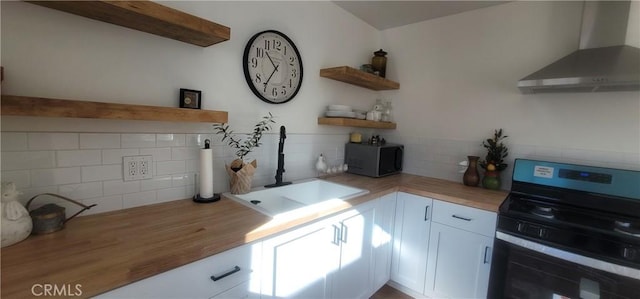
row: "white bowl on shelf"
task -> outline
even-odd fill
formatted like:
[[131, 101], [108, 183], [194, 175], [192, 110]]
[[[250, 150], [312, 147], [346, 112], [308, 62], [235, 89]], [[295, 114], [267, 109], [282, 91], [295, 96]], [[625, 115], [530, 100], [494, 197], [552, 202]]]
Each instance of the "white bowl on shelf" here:
[[353, 110], [351, 106], [343, 105], [328, 105], [327, 110], [330, 111], [345, 111], [350, 112]]
[[355, 110], [353, 111], [355, 114], [355, 118], [360, 119], [366, 119], [366, 115], [367, 111], [359, 110]]
[[325, 115], [328, 117], [336, 117], [351, 118], [355, 118], [356, 116], [356, 114], [354, 112], [350, 111], [335, 111], [329, 110], [325, 112]]

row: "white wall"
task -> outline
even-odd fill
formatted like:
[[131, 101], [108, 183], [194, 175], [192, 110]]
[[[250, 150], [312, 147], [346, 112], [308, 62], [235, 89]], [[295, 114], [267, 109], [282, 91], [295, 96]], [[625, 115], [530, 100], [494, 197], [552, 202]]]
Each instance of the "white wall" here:
[[[357, 66], [368, 61], [379, 42], [379, 35], [376, 30], [330, 2], [303, 2], [187, 1], [163, 2], [163, 4], [231, 27], [231, 40], [210, 47], [204, 48], [22, 2], [8, 2], [2, 1], [2, 64], [5, 68], [5, 80], [2, 85], [4, 94], [10, 94], [177, 107], [178, 89], [183, 88], [202, 90], [205, 109], [229, 111], [229, 122], [236, 127], [248, 129], [268, 110], [278, 117], [278, 124], [287, 125], [291, 133], [348, 132], [328, 127], [317, 127], [316, 120], [328, 103], [347, 103], [367, 107], [375, 101], [375, 92], [319, 77], [320, 68], [343, 65]], [[251, 92], [245, 81], [241, 63], [244, 46], [252, 35], [266, 29], [277, 29], [289, 36], [296, 44], [303, 58], [304, 78], [300, 92], [291, 102], [283, 105], [273, 105], [262, 102]], [[177, 129], [191, 131], [194, 127], [201, 131], [210, 132], [210, 126], [186, 126], [182, 124], [160, 124], [156, 123], [67, 120], [21, 120], [3, 118], [3, 130], [65, 130], [130, 132], [132, 127], [144, 131], [164, 132]]]
[[[317, 156], [322, 152], [330, 164], [342, 163], [344, 146], [350, 128], [317, 125], [317, 117], [322, 114], [327, 104], [343, 103], [363, 108], [373, 105], [377, 92], [319, 77], [320, 68], [344, 65], [358, 66], [368, 61], [379, 45], [379, 32], [330, 2], [298, 2], [182, 1], [161, 3], [230, 27], [231, 40], [204, 48], [22, 2], [1, 1], [2, 25], [1, 63], [6, 71], [1, 93], [17, 95], [178, 107], [178, 88], [202, 89], [204, 109], [229, 111], [229, 124], [237, 132], [249, 132], [260, 117], [271, 111], [276, 117], [275, 133], [280, 125], [286, 125], [288, 135], [285, 151], [285, 181], [316, 176], [314, 165]], [[228, 191], [227, 178], [223, 165], [234, 158], [233, 151], [219, 141], [220, 136], [213, 134], [211, 124], [17, 117], [2, 116], [2, 181], [16, 181], [25, 198], [44, 192], [64, 194], [85, 202], [100, 204], [92, 213], [190, 197], [194, 191], [194, 174], [198, 172], [197, 149], [205, 138], [212, 139], [214, 151], [214, 192]], [[253, 34], [269, 29], [279, 30], [291, 38], [301, 52], [304, 70], [302, 87], [295, 99], [283, 105], [270, 105], [256, 98], [245, 83], [241, 60], [245, 44]], [[258, 158], [258, 168], [252, 184], [258, 186], [274, 182], [278, 139], [273, 133], [263, 138], [263, 145], [247, 158]], [[154, 179], [123, 183], [121, 156], [149, 154], [154, 156]], [[67, 205], [69, 214], [76, 208]]]
[[483, 139], [491, 137], [494, 128], [503, 128], [509, 137], [506, 142], [512, 150], [509, 161], [516, 157], [532, 157], [640, 169], [640, 92], [580, 93], [522, 95], [516, 87], [517, 80], [574, 51], [578, 47], [582, 2], [534, 1], [517, 1], [382, 31], [382, 45], [389, 53], [390, 68], [388, 75], [401, 81], [401, 88], [394, 97], [399, 99], [394, 102], [395, 113], [399, 115], [397, 135], [394, 139], [408, 144], [409, 172], [455, 179], [461, 178], [456, 164], [470, 154], [484, 156], [487, 152], [480, 146]]
[[630, 12], [625, 43], [632, 46], [636, 47], [640, 47], [640, 1], [632, 1], [630, 7]]
[[[341, 163], [348, 132], [357, 129], [316, 125], [316, 119], [329, 103], [347, 104], [367, 110], [377, 97], [392, 98], [398, 130], [375, 132], [406, 145], [405, 172], [460, 181], [458, 162], [470, 154], [484, 156], [481, 140], [490, 137], [493, 128], [503, 128], [509, 136], [510, 157], [528, 157], [618, 167], [640, 169], [640, 92], [521, 95], [515, 86], [518, 79], [577, 49], [581, 2], [513, 2], [378, 32], [330, 2], [162, 2], [165, 4], [231, 27], [231, 40], [207, 49], [25, 3], [0, 2], [2, 17], [1, 63], [6, 69], [1, 93], [9, 94], [168, 106], [177, 106], [178, 88], [202, 89], [205, 109], [226, 110], [234, 130], [246, 132], [267, 110], [278, 116], [278, 125], [288, 126], [286, 180], [315, 176], [312, 164], [319, 153], [325, 153], [331, 163]], [[103, 205], [113, 209], [139, 204], [126, 200], [151, 190], [157, 202], [165, 200], [168, 191], [187, 195], [192, 189], [196, 158], [194, 152], [203, 137], [215, 138], [210, 125], [160, 122], [2, 117], [2, 178], [18, 181], [25, 193], [79, 191], [87, 202], [106, 201]], [[282, 31], [295, 41], [303, 57], [305, 76], [301, 91], [293, 101], [283, 105], [269, 105], [257, 99], [245, 84], [241, 63], [243, 47], [252, 35], [267, 28]], [[387, 77], [401, 82], [401, 90], [379, 93], [317, 76], [320, 68], [341, 65], [358, 66], [369, 61], [371, 52], [381, 47], [389, 52]], [[114, 151], [156, 154], [161, 167], [177, 167], [159, 172], [155, 183], [141, 182], [125, 190], [132, 193], [112, 195], [120, 179], [113, 174], [96, 182], [95, 171], [103, 168], [114, 172]], [[253, 156], [260, 160], [254, 186], [271, 182], [274, 176], [277, 140], [272, 134]], [[216, 192], [225, 191], [226, 179], [221, 165], [231, 160], [234, 154], [218, 141], [215, 148]], [[80, 140], [87, 138], [121, 141], [87, 148]], [[32, 165], [22, 151], [42, 156], [47, 167]], [[74, 153], [89, 157], [71, 166], [65, 158]], [[637, 28], [629, 31], [627, 41], [638, 46]], [[640, 6], [634, 1], [631, 24], [637, 24]], [[129, 139], [142, 138], [144, 144], [130, 145]], [[43, 186], [43, 173], [49, 185]], [[360, 130], [369, 135], [374, 130]], [[73, 172], [73, 182], [66, 177]]]

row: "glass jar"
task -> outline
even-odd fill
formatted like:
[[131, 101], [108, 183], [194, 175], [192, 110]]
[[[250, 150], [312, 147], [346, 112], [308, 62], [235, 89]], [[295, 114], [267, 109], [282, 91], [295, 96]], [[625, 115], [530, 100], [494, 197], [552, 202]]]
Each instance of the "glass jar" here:
[[373, 116], [373, 120], [376, 121], [381, 121], [383, 116], [384, 109], [384, 105], [382, 101], [382, 99], [376, 99], [376, 104], [374, 104], [372, 110]]
[[386, 66], [387, 58], [384, 56], [388, 54], [387, 53], [381, 49], [378, 51], [374, 52], [374, 56], [372, 59], [372, 64], [374, 72], [378, 72], [378, 75], [384, 78], [386, 74]]
[[393, 122], [392, 111], [392, 105], [390, 101], [386, 101], [384, 105], [383, 106], [382, 121], [387, 122]]

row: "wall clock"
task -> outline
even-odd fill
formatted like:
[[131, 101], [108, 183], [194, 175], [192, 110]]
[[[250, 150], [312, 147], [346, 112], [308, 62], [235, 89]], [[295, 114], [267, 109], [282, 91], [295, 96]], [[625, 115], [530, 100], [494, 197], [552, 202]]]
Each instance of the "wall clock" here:
[[256, 96], [267, 103], [276, 104], [286, 103], [295, 97], [301, 86], [303, 75], [303, 67], [300, 54], [294, 43], [283, 33], [273, 30], [267, 30], [255, 34], [248, 42], [245, 48], [243, 58], [243, 66], [245, 78], [250, 88]]

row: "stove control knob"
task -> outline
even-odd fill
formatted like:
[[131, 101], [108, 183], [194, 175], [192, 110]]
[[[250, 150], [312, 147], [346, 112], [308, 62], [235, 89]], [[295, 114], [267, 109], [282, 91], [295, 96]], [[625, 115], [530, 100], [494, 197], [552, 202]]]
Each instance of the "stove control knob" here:
[[517, 231], [522, 233], [523, 232], [526, 230], [526, 224], [522, 222], [519, 222], [517, 225]]
[[636, 259], [637, 255], [637, 251], [635, 248], [631, 247], [625, 247], [624, 249], [623, 247], [622, 255], [625, 259], [634, 260]]

